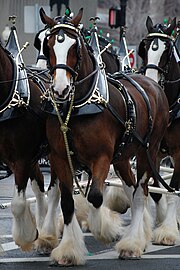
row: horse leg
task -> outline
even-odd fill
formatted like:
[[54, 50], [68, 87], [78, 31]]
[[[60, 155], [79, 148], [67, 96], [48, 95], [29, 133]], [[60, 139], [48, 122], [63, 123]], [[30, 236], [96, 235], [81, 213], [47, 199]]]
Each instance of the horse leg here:
[[[129, 197], [131, 204], [131, 210], [132, 216], [131, 223], [128, 229], [121, 239], [116, 245], [116, 249], [119, 254], [119, 258], [125, 259], [126, 258], [140, 258], [147, 244], [147, 241], [151, 239], [151, 226], [150, 217], [145, 207], [145, 196], [147, 199], [147, 181], [148, 181], [147, 177], [146, 168], [142, 165], [140, 166], [138, 165], [146, 161], [142, 158], [140, 162], [137, 157], [137, 183], [134, 191], [132, 195], [132, 190], [128, 189]], [[120, 174], [123, 178], [127, 186], [131, 187], [134, 182], [130, 172], [128, 173], [122, 170], [123, 167], [121, 162]]]
[[59, 201], [60, 193], [59, 185], [59, 181], [56, 176], [56, 175], [53, 171], [52, 164], [51, 169], [51, 180], [48, 189], [47, 195], [48, 201], [48, 205], [47, 212], [45, 216], [44, 221], [39, 232], [39, 236], [37, 242], [36, 240], [35, 247], [36, 249], [39, 253], [48, 254], [53, 250], [51, 249], [55, 248], [58, 244], [58, 240], [59, 234], [58, 230], [56, 213]]
[[44, 183], [44, 179], [43, 175], [40, 170], [38, 163], [36, 163], [32, 168], [30, 174], [31, 183], [32, 189], [35, 195], [36, 199], [36, 223], [38, 231], [40, 232], [42, 228], [47, 211], [47, 204], [45, 196]]
[[85, 256], [87, 252], [85, 245], [82, 231], [76, 218], [74, 206], [74, 201], [72, 196], [73, 186], [72, 179], [72, 175], [68, 165], [63, 159], [59, 160], [57, 156], [52, 158], [52, 164], [56, 164], [55, 169], [60, 180], [61, 198], [61, 205], [64, 221], [64, 225], [62, 238], [60, 244], [52, 251], [51, 256], [52, 259], [59, 264], [64, 266], [75, 265], [85, 265]]
[[[103, 204], [112, 210], [120, 213], [123, 214], [127, 211], [130, 206], [130, 203], [128, 198], [124, 191], [123, 187], [109, 186], [107, 184], [107, 188], [106, 186], [105, 189], [103, 193]], [[116, 175], [120, 178], [122, 183], [123, 183], [121, 176], [117, 174], [119, 173], [115, 171], [115, 167], [114, 165], [114, 170], [116, 173]], [[111, 167], [110, 165], [110, 173], [112, 173], [113, 168], [113, 164]]]
[[97, 239], [106, 243], [111, 242], [122, 234], [122, 222], [118, 213], [107, 208], [103, 203], [103, 196], [104, 182], [107, 177], [109, 170], [110, 164], [110, 160], [104, 155], [94, 162], [91, 170], [92, 174], [92, 184], [88, 196], [89, 205], [88, 222], [90, 230]]
[[[152, 198], [155, 203], [156, 209], [156, 223], [157, 225], [162, 223], [164, 220], [166, 216], [167, 206], [167, 198], [165, 194], [150, 193], [151, 198]], [[162, 158], [159, 156], [157, 159], [157, 170], [160, 171], [160, 163]], [[160, 187], [160, 183], [155, 179], [154, 178], [153, 186], [158, 188]]]
[[[170, 246], [175, 244], [176, 241], [179, 237], [178, 225], [177, 216], [177, 211], [179, 203], [179, 197], [174, 195], [168, 195], [167, 198], [167, 211], [166, 216], [161, 225], [154, 230], [153, 241], [155, 244], [166, 245]], [[172, 178], [170, 184], [170, 186], [176, 189], [177, 190], [179, 190], [180, 184], [180, 153], [176, 153], [176, 155], [174, 155], [174, 170]]]
[[25, 195], [28, 180], [29, 176], [29, 166], [22, 161], [17, 163], [16, 163], [14, 167], [15, 169], [13, 170], [15, 175], [15, 184], [13, 197], [11, 206], [11, 210], [13, 215], [13, 223], [12, 232], [13, 238], [18, 246], [20, 246], [23, 251], [29, 251], [32, 247], [33, 242], [37, 239], [38, 235], [38, 232], [36, 228], [35, 218], [32, 215], [29, 204], [26, 200], [26, 193]]

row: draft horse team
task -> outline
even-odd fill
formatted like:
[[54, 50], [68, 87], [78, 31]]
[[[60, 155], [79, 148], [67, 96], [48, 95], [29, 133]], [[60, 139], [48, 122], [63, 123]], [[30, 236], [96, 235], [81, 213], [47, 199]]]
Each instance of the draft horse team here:
[[[152, 237], [152, 223], [150, 214], [148, 210], [148, 182], [150, 178], [158, 175], [156, 165], [158, 160], [160, 145], [166, 133], [169, 122], [169, 106], [166, 94], [158, 82], [146, 76], [133, 72], [129, 74], [120, 72], [105, 76], [103, 67], [99, 64], [100, 60], [95, 57], [95, 49], [90, 46], [85, 37], [81, 28], [81, 21], [83, 14], [83, 9], [73, 18], [66, 16], [54, 19], [48, 17], [41, 7], [40, 16], [47, 29], [43, 44], [43, 53], [47, 60], [52, 83], [44, 86], [44, 93], [42, 89], [42, 84], [35, 82], [29, 77], [30, 91], [31, 89], [30, 103], [25, 105], [25, 111], [21, 118], [11, 118], [12, 126], [8, 121], [1, 122], [0, 149], [6, 154], [6, 158], [0, 155], [3, 162], [7, 164], [15, 175], [15, 188], [12, 205], [13, 221], [13, 236], [16, 243], [24, 250], [29, 249], [36, 239], [36, 249], [43, 252], [48, 252], [52, 250], [51, 257], [54, 263], [65, 266], [85, 264], [87, 252], [82, 232], [76, 217], [73, 194], [75, 171], [82, 167], [89, 175], [89, 189], [87, 194], [88, 208], [88, 221], [89, 229], [96, 238], [105, 242], [117, 241], [115, 247], [119, 257], [123, 259], [140, 258]], [[131, 223], [125, 229], [119, 215], [105, 206], [103, 202], [104, 183], [107, 177], [111, 163], [117, 175], [122, 181], [124, 190], [129, 200], [131, 209]], [[38, 168], [37, 157], [44, 137], [48, 138], [49, 156], [51, 167], [51, 179], [48, 191], [48, 207], [44, 194], [43, 177]], [[0, 46], [0, 61], [1, 67], [6, 63], [9, 72], [3, 73], [1, 68], [0, 76], [1, 81], [13, 81], [13, 66], [11, 58], [5, 49]], [[36, 223], [26, 201], [25, 193], [27, 182], [30, 176], [37, 201], [37, 210]], [[61, 240], [59, 242], [56, 221], [56, 209], [58, 205], [60, 193], [63, 219], [63, 231]], [[12, 90], [11, 84], [1, 83], [2, 93], [4, 93], [4, 103], [8, 104]], [[131, 169], [130, 159], [136, 156], [136, 177]], [[15, 128], [16, 132], [13, 138], [8, 138], [11, 133]], [[7, 146], [6, 139], [9, 147], [14, 141], [13, 152]], [[7, 79], [4, 74], [10, 74]], [[169, 191], [174, 191], [169, 186]], [[12, 152], [14, 156], [12, 161]], [[29, 138], [27, 142], [25, 138]]]

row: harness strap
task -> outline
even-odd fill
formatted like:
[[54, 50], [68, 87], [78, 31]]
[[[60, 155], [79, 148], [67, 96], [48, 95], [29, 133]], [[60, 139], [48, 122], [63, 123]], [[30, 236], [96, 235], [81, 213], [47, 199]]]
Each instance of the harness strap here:
[[37, 60], [37, 61], [40, 60], [46, 60], [47, 62], [47, 60], [46, 56], [42, 55], [38, 55]]
[[148, 111], [148, 119], [149, 121], [148, 126], [148, 130], [147, 135], [145, 140], [147, 144], [149, 142], [149, 138], [151, 134], [152, 130], [152, 125], [153, 127], [152, 120], [152, 111], [149, 99], [146, 93], [142, 87], [134, 80], [129, 76], [127, 74], [123, 73], [123, 76], [138, 90], [143, 97], [145, 101]]
[[163, 74], [167, 73], [161, 68], [154, 64], [150, 64], [146, 65], [143, 69], [144, 75], [147, 69], [155, 69], [162, 73]]
[[[160, 175], [157, 171], [155, 167], [149, 152], [149, 139], [152, 129], [152, 121], [151, 108], [149, 100], [144, 90], [140, 87], [138, 83], [125, 74], [122, 75], [127, 78], [135, 87], [142, 95], [144, 98], [148, 109], [149, 119], [149, 131], [145, 139], [141, 138], [139, 134], [135, 131], [135, 129], [130, 130], [130, 133], [126, 134], [129, 136], [125, 136], [121, 145], [120, 146], [120, 147], [125, 146], [125, 144], [129, 142], [132, 138], [133, 135], [140, 143], [141, 143], [143, 147], [146, 147], [146, 150], [148, 161], [154, 176], [169, 192], [174, 192], [175, 190], [168, 185]], [[122, 124], [126, 127], [125, 123], [126, 123], [118, 114], [110, 104], [108, 102], [107, 106], [108, 108], [116, 119]]]
[[148, 151], [146, 151], [149, 164], [153, 173], [155, 179], [157, 179], [164, 187], [165, 188], [170, 192], [175, 192], [175, 190], [168, 185], [160, 175], [157, 171], [155, 167], [153, 161], [152, 163], [152, 159], [149, 152], [149, 149], [146, 150]]

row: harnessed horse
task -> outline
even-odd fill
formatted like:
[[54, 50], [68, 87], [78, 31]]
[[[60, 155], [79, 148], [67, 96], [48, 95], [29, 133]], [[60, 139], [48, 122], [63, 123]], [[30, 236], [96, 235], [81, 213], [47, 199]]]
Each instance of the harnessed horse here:
[[[0, 160], [13, 172], [15, 180], [14, 192], [12, 202], [11, 208], [13, 216], [13, 224], [12, 233], [16, 244], [20, 246], [22, 250], [29, 250], [34, 242], [38, 237], [38, 230], [40, 230], [46, 213], [46, 207], [44, 187], [44, 180], [37, 161], [40, 153], [41, 146], [45, 138], [45, 118], [40, 106], [41, 97], [42, 93], [38, 84], [33, 81], [33, 79], [27, 79], [27, 76], [22, 75], [21, 71], [22, 67], [21, 56], [19, 52], [17, 53], [16, 58], [6, 49], [0, 44], [0, 94], [1, 98], [0, 105]], [[32, 188], [35, 194], [37, 201], [37, 207], [36, 222], [30, 210], [28, 202], [26, 200], [26, 188], [29, 177], [31, 180]], [[17, 37], [16, 30], [13, 25], [9, 40], [13, 40], [14, 49], [16, 50]]]
[[[149, 16], [146, 22], [148, 33], [146, 38], [139, 44], [139, 55], [143, 58], [144, 64], [145, 76], [152, 78], [162, 86], [169, 102], [170, 112], [170, 120], [169, 125], [162, 142], [161, 151], [161, 157], [171, 156], [173, 160], [174, 170], [172, 178], [169, 185], [178, 191], [180, 187], [180, 140], [178, 140], [178, 136], [180, 128], [180, 86], [180, 57], [174, 39], [171, 35], [176, 26], [176, 19], [172, 20], [170, 24], [166, 26], [159, 24], [153, 26], [153, 22]], [[179, 202], [179, 198], [174, 196], [169, 196], [168, 199], [167, 211], [162, 209], [164, 204], [163, 197], [155, 195], [154, 198], [159, 208], [158, 212], [161, 216], [159, 217], [161, 225], [154, 231], [154, 242], [158, 244], [173, 245], [179, 236], [177, 221], [177, 207]]]
[[[45, 38], [48, 31], [48, 29], [47, 25], [37, 33], [34, 40], [34, 47], [37, 49], [38, 53], [36, 65], [37, 68], [46, 69], [47, 69], [47, 59], [45, 55], [43, 53], [43, 43]], [[105, 65], [105, 71], [108, 73], [112, 74], [116, 72], [120, 71], [120, 61], [119, 57], [115, 51], [111, 48], [106, 50], [105, 50], [102, 55], [103, 62]], [[104, 50], [105, 46], [106, 46], [110, 43], [109, 42], [106, 38], [99, 36], [98, 36], [100, 47], [100, 49]], [[84, 35], [85, 35], [87, 39], [91, 40], [91, 31], [95, 31], [94, 28], [90, 31], [85, 29], [83, 29]], [[55, 18], [58, 22], [59, 19], [63, 17], [57, 17]]]
[[[53, 250], [51, 254], [52, 259], [62, 265], [80, 265], [85, 263], [86, 248], [84, 243], [83, 236], [77, 221], [74, 209], [74, 203], [72, 195], [74, 170], [80, 165], [88, 169], [92, 181], [87, 197], [90, 209], [88, 220], [91, 232], [99, 239], [106, 241], [111, 241], [118, 235], [122, 234], [119, 218], [103, 206], [103, 185], [108, 173], [111, 162], [116, 172], [123, 180], [124, 187], [131, 203], [132, 211], [132, 221], [128, 230], [115, 246], [120, 258], [139, 258], [146, 247], [151, 237], [151, 228], [145, 206], [148, 193], [148, 179], [154, 174], [149, 162], [149, 157], [155, 162], [161, 140], [167, 127], [169, 116], [166, 96], [158, 84], [152, 80], [141, 75], [134, 74], [129, 77], [125, 75], [121, 77], [109, 77], [103, 86], [98, 84], [101, 71], [94, 56], [85, 44], [85, 41], [78, 26], [82, 17], [83, 9], [72, 19], [68, 22], [57, 22], [46, 15], [42, 8], [40, 14], [43, 23], [48, 25], [50, 32], [44, 42], [44, 54], [49, 60], [53, 82], [50, 96], [57, 115], [49, 115], [46, 124], [48, 141], [51, 149], [51, 173], [58, 176], [61, 193], [61, 205], [64, 218], [64, 227], [62, 239], [58, 247]], [[137, 184], [131, 169], [129, 161], [135, 154], [137, 158]]]
[[[129, 207], [129, 202], [127, 197], [122, 190], [122, 188], [117, 189], [111, 186], [105, 190], [104, 197], [104, 204], [111, 209], [122, 213], [126, 212]], [[113, 48], [107, 49], [104, 48], [109, 47], [109, 41], [105, 38], [101, 36], [98, 36], [98, 41], [100, 44], [100, 49], [104, 51], [102, 55], [103, 62], [105, 66], [106, 73], [112, 73], [120, 71], [120, 61], [118, 56]], [[36, 65], [37, 68], [41, 68], [36, 71], [42, 73], [41, 69], [48, 70], [47, 69], [47, 59], [43, 52], [43, 43], [49, 30], [47, 25], [37, 33], [34, 40], [34, 46], [38, 51], [38, 55]], [[77, 219], [84, 232], [89, 228], [87, 220], [88, 210], [87, 204], [83, 197], [81, 193], [79, 194], [75, 194], [74, 198], [75, 202], [76, 213]], [[95, 44], [96, 42], [92, 37], [97, 30], [94, 22], [94, 27], [90, 31], [83, 28], [83, 32], [85, 36], [92, 48], [95, 47], [95, 48], [99, 47], [99, 44]], [[42, 248], [38, 247], [38, 249], [43, 250], [52, 248], [53, 245], [49, 245], [46, 240], [48, 233], [44, 232], [46, 236], [44, 238], [44, 242], [47, 244], [43, 244]], [[60, 215], [60, 231], [62, 231], [63, 225], [63, 221]], [[63, 18], [59, 16], [54, 18], [57, 21]], [[66, 15], [63, 16], [69, 21], [70, 17]], [[51, 231], [51, 239], [53, 234], [57, 234]], [[48, 226], [46, 226], [47, 231], [49, 231]], [[94, 43], [94, 47], [92, 44], [90, 43]], [[44, 247], [47, 245], [47, 248]]]

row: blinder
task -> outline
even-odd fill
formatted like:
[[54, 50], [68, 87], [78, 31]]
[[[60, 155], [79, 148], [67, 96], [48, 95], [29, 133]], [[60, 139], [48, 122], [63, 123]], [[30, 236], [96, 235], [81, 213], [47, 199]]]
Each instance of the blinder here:
[[49, 49], [47, 44], [48, 42], [48, 36], [46, 36], [43, 43], [43, 53], [49, 62]]
[[41, 43], [39, 37], [40, 32], [38, 32], [35, 37], [34, 42], [34, 46], [39, 52], [41, 48]]
[[145, 57], [145, 47], [146, 43], [145, 45], [145, 39], [143, 39], [140, 43], [138, 49], [138, 54], [144, 61]]
[[46, 28], [44, 28], [37, 33], [34, 40], [34, 46], [39, 52], [41, 48], [41, 42], [39, 38], [40, 33], [44, 31], [44, 30], [48, 28], [47, 24], [45, 27]]

